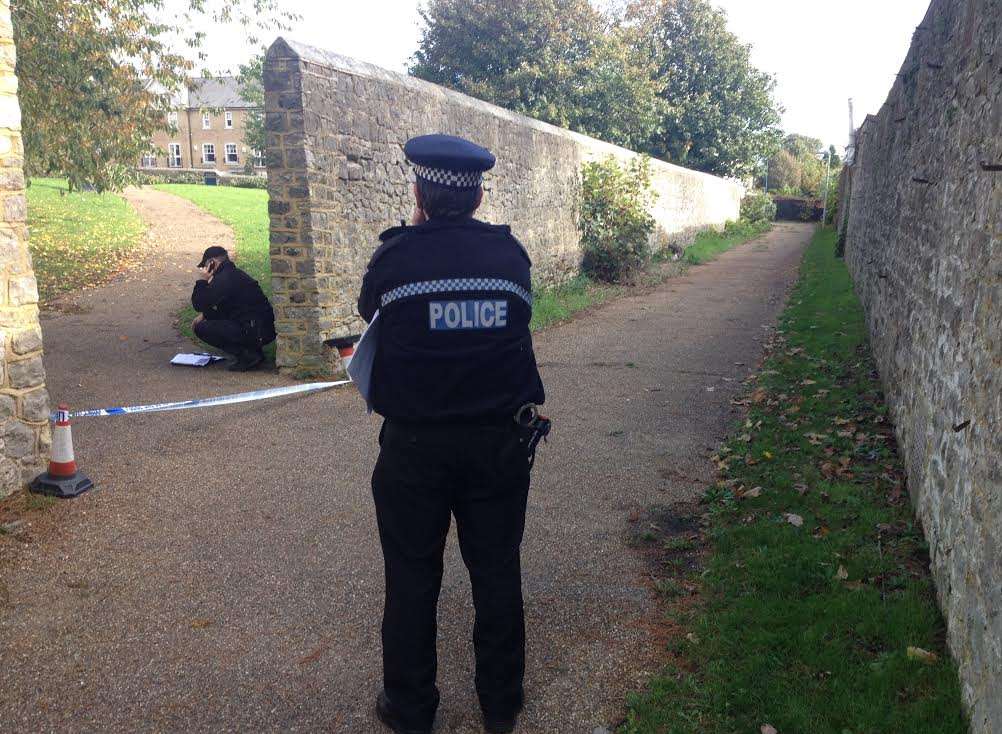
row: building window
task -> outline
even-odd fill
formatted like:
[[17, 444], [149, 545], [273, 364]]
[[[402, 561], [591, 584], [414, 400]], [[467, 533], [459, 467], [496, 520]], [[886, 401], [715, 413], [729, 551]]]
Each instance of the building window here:
[[172, 129], [176, 129], [178, 125], [178, 111], [172, 111], [168, 113], [168, 123]]
[[252, 150], [253, 161], [253, 165], [258, 168], [262, 168], [265, 167], [265, 156], [263, 151], [256, 149]]
[[215, 147], [214, 144], [207, 143], [202, 145], [202, 163], [216, 163]]
[[207, 130], [211, 129], [211, 116], [209, 112], [202, 112], [202, 129]]
[[170, 143], [168, 147], [168, 154], [167, 165], [171, 168], [178, 168], [182, 167], [181, 145], [177, 143]]
[[142, 167], [147, 168], [152, 168], [156, 167], [157, 163], [157, 158], [155, 154], [150, 153], [143, 155], [142, 160]]
[[233, 129], [233, 113], [229, 111], [224, 112], [225, 120], [225, 129]]
[[225, 143], [225, 161], [229, 164], [235, 164], [239, 162], [238, 157], [237, 145], [232, 143]]

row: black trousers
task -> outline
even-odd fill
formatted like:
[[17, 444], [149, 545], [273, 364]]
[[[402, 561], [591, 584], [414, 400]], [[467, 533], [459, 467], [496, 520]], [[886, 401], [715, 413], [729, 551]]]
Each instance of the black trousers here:
[[486, 426], [448, 426], [414, 425], [385, 421], [380, 437], [381, 451], [371, 480], [385, 567], [386, 595], [382, 628], [384, 688], [391, 703], [410, 728], [431, 728], [438, 704], [436, 636], [436, 612], [443, 572], [443, 554], [452, 515], [456, 520], [460, 550], [470, 576], [476, 617], [473, 633], [476, 663], [476, 687], [483, 712], [500, 717], [514, 712], [522, 706], [525, 657], [525, 638], [520, 562], [529, 480], [525, 441], [515, 423]]
[[204, 319], [196, 323], [193, 330], [197, 337], [208, 344], [232, 355], [239, 356], [242, 352], [260, 350], [262, 346], [274, 340], [275, 336], [273, 328], [266, 328], [224, 319]]

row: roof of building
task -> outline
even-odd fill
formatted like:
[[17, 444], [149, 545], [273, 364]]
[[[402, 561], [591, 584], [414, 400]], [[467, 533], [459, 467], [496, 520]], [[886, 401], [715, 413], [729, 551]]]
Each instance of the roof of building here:
[[188, 107], [193, 109], [206, 108], [251, 108], [256, 106], [245, 100], [242, 94], [239, 79], [234, 76], [222, 76], [213, 78], [196, 77], [191, 79], [188, 100]]

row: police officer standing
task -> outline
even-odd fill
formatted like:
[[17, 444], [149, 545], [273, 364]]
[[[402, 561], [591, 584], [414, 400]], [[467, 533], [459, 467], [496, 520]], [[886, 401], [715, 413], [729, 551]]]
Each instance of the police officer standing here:
[[377, 698], [377, 715], [394, 733], [430, 732], [440, 697], [436, 685], [436, 611], [443, 572], [443, 554], [451, 519], [455, 515], [461, 554], [470, 574], [476, 618], [473, 633], [476, 662], [476, 686], [487, 732], [512, 732], [523, 703], [525, 640], [520, 561], [532, 453], [540, 434], [534, 406], [545, 400], [530, 336], [531, 300], [530, 260], [507, 226], [492, 225], [472, 218], [483, 197], [482, 174], [496, 163], [490, 151], [458, 137], [429, 135], [411, 139], [403, 149], [414, 170], [416, 206], [411, 224], [386, 230], [369, 264], [357, 307], [368, 322], [378, 313], [377, 349], [371, 377], [370, 402], [384, 419], [372, 486], [385, 567], [385, 604], [382, 628], [384, 689]]

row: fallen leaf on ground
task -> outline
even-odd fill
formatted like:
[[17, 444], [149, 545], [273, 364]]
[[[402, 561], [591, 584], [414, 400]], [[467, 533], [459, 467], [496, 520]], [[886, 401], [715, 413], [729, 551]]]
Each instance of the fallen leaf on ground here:
[[769, 724], [763, 724], [760, 728], [760, 734], [778, 734], [777, 729]]
[[836, 573], [836, 578], [840, 580], [844, 580], [848, 579], [848, 573], [844, 566], [840, 565], [839, 566]]
[[768, 460], [772, 460], [775, 456], [769, 451], [764, 451], [763, 453], [763, 457]]
[[792, 513], [785, 513], [784, 518], [788, 523], [797, 527], [801, 527], [804, 521], [802, 517], [796, 514]]
[[200, 618], [195, 618], [190, 623], [190, 627], [193, 629], [204, 629], [212, 625], [212, 621], [208, 619]]
[[742, 496], [749, 498], [756, 498], [761, 496], [762, 491], [762, 487], [758, 486], [744, 492]]
[[939, 658], [937, 654], [918, 647], [910, 646], [907, 649], [907, 657], [910, 659], [915, 660], [929, 664], [935, 663]]
[[803, 495], [807, 493], [809, 489], [807, 483], [796, 483], [793, 488], [799, 493], [797, 494]]

